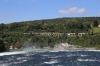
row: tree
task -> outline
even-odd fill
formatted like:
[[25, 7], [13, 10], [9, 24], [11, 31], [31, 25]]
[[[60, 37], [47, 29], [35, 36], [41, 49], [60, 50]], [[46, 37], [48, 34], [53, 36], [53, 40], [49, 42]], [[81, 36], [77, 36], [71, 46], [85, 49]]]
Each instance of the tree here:
[[0, 39], [0, 52], [6, 51], [6, 49], [4, 43], [2, 39]]
[[98, 27], [99, 24], [97, 20], [96, 19], [93, 23], [94, 28], [95, 27]]
[[4, 24], [2, 22], [0, 25], [0, 37], [4, 39]]

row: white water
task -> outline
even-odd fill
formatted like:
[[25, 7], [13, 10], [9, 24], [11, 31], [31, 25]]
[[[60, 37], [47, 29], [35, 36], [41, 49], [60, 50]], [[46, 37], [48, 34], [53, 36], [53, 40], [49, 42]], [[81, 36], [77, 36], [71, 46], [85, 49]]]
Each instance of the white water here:
[[0, 53], [0, 56], [10, 55], [14, 55], [18, 54], [27, 53], [24, 51], [16, 51], [14, 52], [6, 52]]
[[[22, 54], [22, 53], [33, 52], [46, 52], [46, 50], [39, 50], [41, 49], [37, 50], [32, 49], [31, 52], [30, 50], [20, 51], [6, 52], [4, 52], [0, 53], [0, 56], [11, 55]], [[83, 51], [91, 51], [100, 52], [100, 50], [64, 50], [62, 51], [70, 52]], [[58, 52], [62, 50], [60, 50], [48, 50], [48, 52]]]
[[48, 62], [44, 62], [44, 64], [53, 64], [58, 63], [58, 60], [54, 59], [53, 59]]
[[[64, 51], [64, 53], [62, 51], [56, 50], [57, 51], [53, 50], [55, 51], [51, 50], [47, 51], [49, 50], [45, 51], [47, 50], [36, 50], [32, 49], [34, 50], [29, 51], [31, 50], [25, 51], [20, 51], [10, 52], [6, 52], [0, 53], [1, 60], [0, 61], [0, 66], [12, 66], [16, 65], [17, 66], [21, 64], [23, 64], [20, 66], [24, 66], [25, 63], [27, 66], [28, 66], [30, 65], [31, 66], [30, 64], [32, 64], [34, 65], [33, 66], [47, 65], [50, 65], [55, 66], [53, 65], [63, 66], [65, 63], [66, 65], [67, 66], [71, 66], [71, 64], [69, 65], [66, 64], [69, 64], [71, 61], [73, 64], [77, 64], [77, 65], [74, 66], [82, 66], [81, 63], [85, 62], [84, 63], [88, 63], [88, 61], [90, 65], [90, 63], [93, 64], [91, 63], [95, 64], [91, 66], [100, 66], [98, 65], [100, 64], [96, 65], [95, 61], [96, 62], [98, 63], [100, 62], [99, 55], [100, 57], [100, 54], [95, 55], [95, 54], [93, 54], [93, 55], [94, 58], [91, 57], [92, 55], [87, 53], [89, 52], [91, 53], [93, 51], [93, 53], [99, 53], [100, 53], [100, 50], [72, 50], [68, 50]], [[41, 59], [44, 61], [40, 61], [37, 63], [36, 61], [36, 65], [34, 62], [34, 64], [32, 63], [36, 60], [38, 59], [35, 59], [36, 57], [39, 58], [35, 55], [38, 55], [40, 59], [41, 60]], [[61, 52], [63, 53], [56, 55], [56, 52]], [[84, 53], [80, 53], [80, 51], [84, 51], [83, 52]], [[53, 54], [48, 54], [49, 52]], [[16, 55], [18, 54], [23, 54], [21, 55]], [[84, 52], [85, 51], [86, 51], [86, 55]], [[28, 62], [29, 64], [29, 65], [27, 65]], [[84, 64], [84, 66], [87, 65], [85, 64]], [[79, 65], [78, 65], [77, 63], [79, 63]], [[47, 52], [45, 53], [42, 52]], [[75, 59], [72, 58], [77, 58]], [[77, 52], [79, 51], [79, 53]], [[54, 55], [53, 53], [54, 51]], [[67, 52], [69, 53], [66, 53]], [[9, 56], [6, 56], [7, 55]]]
[[87, 63], [87, 61], [94, 62], [99, 61], [100, 63], [100, 60], [90, 59], [76, 59], [81, 62], [84, 61], [82, 62], [86, 61]]

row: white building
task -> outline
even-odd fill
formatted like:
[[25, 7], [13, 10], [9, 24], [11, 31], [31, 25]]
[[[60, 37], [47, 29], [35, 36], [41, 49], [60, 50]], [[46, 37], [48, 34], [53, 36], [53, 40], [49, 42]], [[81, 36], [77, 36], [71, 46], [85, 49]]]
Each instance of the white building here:
[[100, 27], [100, 24], [97, 26]]

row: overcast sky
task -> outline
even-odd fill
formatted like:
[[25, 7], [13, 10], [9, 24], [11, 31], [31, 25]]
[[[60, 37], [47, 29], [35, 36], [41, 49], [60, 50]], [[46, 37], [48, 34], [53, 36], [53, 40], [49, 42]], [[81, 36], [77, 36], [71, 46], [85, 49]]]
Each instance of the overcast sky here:
[[63, 17], [80, 17], [95, 16], [100, 16], [100, 0], [0, 0], [0, 23], [7, 23], [18, 22], [23, 21], [43, 19], [49, 19]]

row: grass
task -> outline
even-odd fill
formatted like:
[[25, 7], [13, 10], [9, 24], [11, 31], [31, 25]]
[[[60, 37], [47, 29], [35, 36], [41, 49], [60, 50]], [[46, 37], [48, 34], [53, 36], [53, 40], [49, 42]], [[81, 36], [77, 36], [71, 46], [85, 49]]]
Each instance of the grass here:
[[94, 33], [100, 33], [100, 28], [98, 27], [94, 27], [93, 29]]

